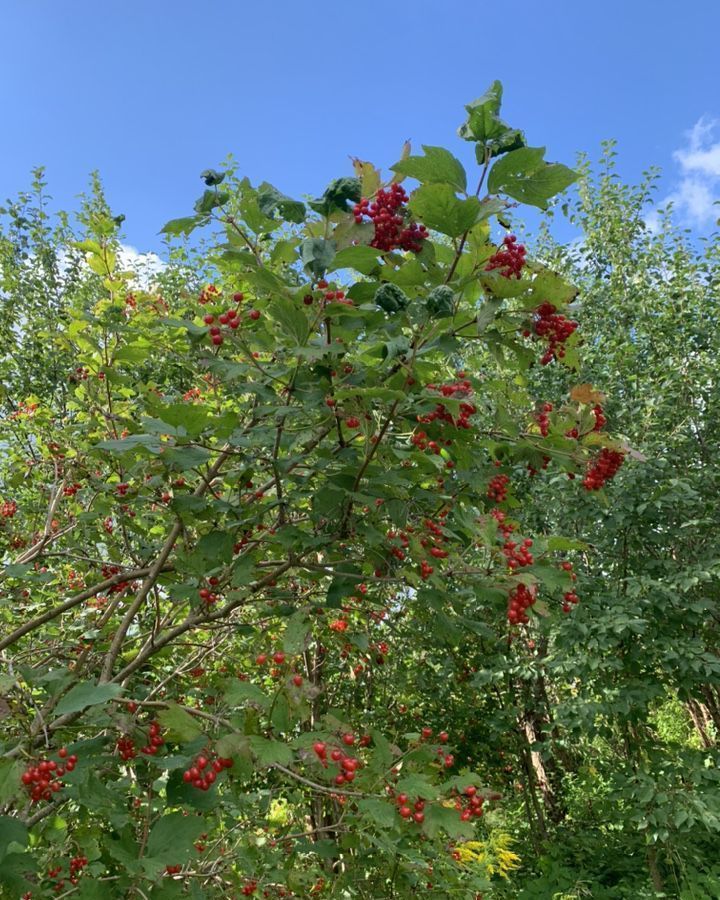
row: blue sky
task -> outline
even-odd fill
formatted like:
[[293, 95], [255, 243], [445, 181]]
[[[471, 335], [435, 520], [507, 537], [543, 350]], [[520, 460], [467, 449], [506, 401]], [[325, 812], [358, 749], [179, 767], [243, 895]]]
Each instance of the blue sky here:
[[0, 19], [4, 39], [0, 63], [3, 130], [0, 199], [27, 187], [31, 166], [44, 165], [57, 206], [73, 207], [91, 169], [100, 169], [113, 210], [126, 214], [126, 242], [145, 251], [162, 247], [157, 231], [168, 218], [187, 214], [201, 190], [200, 170], [218, 165], [231, 152], [252, 181], [268, 180], [289, 194], [319, 193], [330, 179], [349, 172], [349, 154], [389, 167], [397, 159], [404, 140], [448, 146], [473, 165], [469, 146], [454, 136], [468, 103], [498, 77], [505, 86], [504, 119], [526, 131], [530, 145], [547, 145], [547, 158], [572, 164], [579, 149], [598, 154], [601, 139], [617, 138], [622, 176], [634, 180], [652, 163], [665, 169], [661, 197], [673, 196], [685, 221], [702, 233], [709, 231], [715, 218], [711, 204], [720, 194], [720, 79], [717, 65], [720, 1], [697, 0], [686, 11], [667, 0], [552, 0], [488, 4], [479, 0], [312, 2], [221, 0], [106, 0], [102, 4], [75, 0], [3, 0]]

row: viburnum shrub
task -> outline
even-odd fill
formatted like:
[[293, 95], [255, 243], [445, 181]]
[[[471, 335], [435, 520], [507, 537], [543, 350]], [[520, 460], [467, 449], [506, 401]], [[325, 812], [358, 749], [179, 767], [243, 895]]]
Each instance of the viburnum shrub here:
[[[581, 474], [594, 492], [614, 474], [627, 451], [605, 431], [601, 396], [587, 385], [577, 386], [564, 403], [539, 405], [523, 385], [522, 371], [541, 362], [577, 370], [581, 334], [567, 309], [576, 292], [504, 230], [517, 201], [542, 207], [576, 177], [566, 166], [547, 162], [499, 118], [501, 89], [497, 83], [468, 109], [461, 136], [474, 145], [479, 167], [470, 184], [462, 162], [442, 147], [404, 154], [388, 178], [364, 161], [308, 205], [227, 171], [202, 173], [206, 188], [192, 214], [164, 226], [169, 237], [206, 230], [202, 252], [184, 248], [156, 288], [141, 288], [118, 264], [116, 225], [109, 216], [93, 219], [91, 236], [76, 245], [92, 274], [92, 293], [81, 292], [54, 340], [72, 360], [56, 405], [24, 397], [3, 420], [0, 439], [8, 450], [0, 476], [0, 531], [5, 619], [0, 645], [7, 666], [2, 683], [12, 715], [3, 714], [0, 780], [10, 851], [0, 866], [4, 897], [53, 897], [71, 869], [79, 897], [265, 897], [472, 897], [490, 890], [486, 868], [467, 864], [501, 801], [502, 774], [478, 772], [464, 734], [445, 721], [405, 720], [383, 673], [435, 623], [451, 634], [479, 628], [478, 616], [495, 621], [505, 648], [537, 629], [536, 609], [549, 616], [577, 603], [571, 562], [559, 554], [575, 546], [544, 535], [527, 536], [520, 497], [529, 488], [527, 472]], [[489, 378], [482, 356], [495, 359], [507, 378]], [[70, 869], [57, 861], [58, 845], [66, 845]]]

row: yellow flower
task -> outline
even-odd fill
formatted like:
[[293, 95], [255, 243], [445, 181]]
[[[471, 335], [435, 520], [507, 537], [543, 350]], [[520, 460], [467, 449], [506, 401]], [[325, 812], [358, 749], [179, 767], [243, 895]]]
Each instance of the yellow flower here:
[[484, 869], [487, 876], [490, 877], [497, 874], [504, 878], [508, 878], [508, 873], [519, 867], [520, 857], [510, 849], [513, 839], [510, 835], [503, 833], [494, 833], [485, 841], [468, 841], [457, 845], [454, 850], [453, 855], [460, 865], [465, 866], [473, 865]]

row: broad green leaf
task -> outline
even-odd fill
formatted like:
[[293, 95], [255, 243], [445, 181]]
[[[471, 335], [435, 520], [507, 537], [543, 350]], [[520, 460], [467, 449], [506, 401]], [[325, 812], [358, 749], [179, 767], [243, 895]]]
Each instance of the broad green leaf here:
[[176, 703], [171, 703], [168, 708], [160, 711], [157, 716], [164, 728], [168, 730], [170, 738], [181, 742], [191, 741], [203, 733], [197, 719]]
[[165, 860], [171, 859], [181, 861], [188, 857], [193, 849], [193, 844], [205, 830], [207, 826], [203, 819], [196, 816], [187, 816], [179, 812], [174, 812], [162, 816], [153, 826], [148, 837], [147, 852], [150, 857]]
[[548, 200], [566, 188], [577, 179], [577, 173], [562, 164], [544, 162], [545, 148], [532, 148], [524, 147], [508, 154], [493, 165], [488, 178], [488, 189], [491, 194], [505, 193], [517, 200], [545, 209]]
[[273, 217], [276, 209], [286, 221], [297, 223], [303, 222], [306, 212], [304, 203], [292, 199], [283, 194], [272, 185], [264, 181], [258, 188], [258, 204], [262, 212], [269, 217]]
[[305, 645], [306, 638], [310, 628], [310, 625], [305, 610], [298, 610], [288, 619], [283, 637], [283, 648], [286, 653], [295, 655], [301, 652]]
[[481, 203], [474, 197], [463, 200], [458, 199], [454, 190], [449, 184], [428, 184], [422, 186], [412, 194], [409, 204], [411, 211], [429, 228], [452, 237], [458, 237], [471, 228], [478, 220], [481, 210]]
[[276, 763], [287, 766], [293, 761], [293, 754], [291, 748], [283, 742], [271, 740], [257, 735], [251, 735], [248, 739], [250, 748], [253, 754], [259, 763], [264, 766], [271, 766]]
[[163, 227], [160, 232], [161, 234], [178, 235], [188, 236], [193, 230], [206, 222], [207, 218], [203, 216], [189, 216], [175, 219], [168, 221]]
[[469, 838], [473, 836], [475, 830], [472, 822], [465, 822], [460, 819], [460, 813], [453, 807], [446, 807], [435, 803], [427, 806], [425, 812], [425, 821], [422, 830], [431, 838], [437, 837], [442, 829], [450, 838]]
[[332, 263], [332, 268], [335, 270], [346, 268], [354, 269], [368, 276], [379, 264], [379, 256], [382, 254], [382, 250], [365, 245], [345, 247], [337, 253]]
[[0, 804], [3, 804], [18, 796], [21, 790], [21, 776], [24, 767], [19, 760], [4, 758], [0, 758]]
[[332, 266], [335, 255], [336, 247], [335, 242], [322, 238], [316, 237], [305, 239], [300, 246], [300, 258], [305, 268], [316, 278], [320, 278]]
[[238, 679], [231, 682], [225, 691], [224, 698], [226, 703], [232, 707], [236, 707], [241, 706], [248, 702], [259, 706], [262, 708], [268, 708], [271, 702], [271, 698], [265, 694], [261, 688], [251, 682], [243, 681]]
[[431, 146], [423, 145], [424, 156], [410, 156], [391, 167], [393, 171], [406, 176], [414, 178], [422, 183], [443, 183], [448, 184], [460, 191], [465, 192], [467, 185], [467, 179], [465, 170], [460, 161], [444, 148]]
[[15, 843], [25, 847], [28, 842], [28, 832], [26, 826], [16, 818], [5, 816], [0, 816], [0, 862], [7, 852], [8, 848], [11, 843]]
[[277, 322], [288, 336], [299, 346], [303, 346], [307, 340], [309, 329], [309, 324], [306, 316], [302, 310], [292, 301], [282, 297], [274, 297], [272, 302], [268, 309], [269, 316]]
[[368, 821], [382, 828], [390, 828], [397, 825], [402, 821], [398, 815], [396, 806], [389, 800], [382, 800], [369, 798], [360, 800], [357, 803], [358, 810]]
[[87, 707], [102, 704], [120, 695], [123, 690], [122, 686], [114, 683], [100, 684], [93, 682], [82, 682], [71, 689], [61, 700], [55, 710], [57, 715], [81, 711]]
[[509, 126], [500, 119], [499, 115], [502, 99], [503, 88], [499, 81], [495, 81], [482, 96], [465, 107], [468, 113], [467, 121], [457, 129], [459, 136], [465, 140], [478, 142], [477, 154], [479, 162], [483, 163], [485, 151], [490, 157], [524, 146], [525, 140], [522, 132]]

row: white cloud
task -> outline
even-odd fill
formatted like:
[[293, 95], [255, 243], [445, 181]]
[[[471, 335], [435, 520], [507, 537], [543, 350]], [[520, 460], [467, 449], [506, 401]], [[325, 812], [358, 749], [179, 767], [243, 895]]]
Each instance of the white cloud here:
[[154, 277], [165, 269], [167, 264], [156, 254], [151, 252], [142, 253], [130, 245], [122, 245], [118, 254], [118, 262], [121, 268], [133, 271], [142, 287], [147, 288], [152, 284]]
[[[703, 115], [686, 134], [686, 144], [672, 154], [680, 169], [679, 179], [673, 189], [657, 206], [664, 207], [671, 203], [679, 218], [687, 224], [701, 228], [712, 226], [720, 216], [720, 133], [720, 123]], [[650, 230], [657, 231], [659, 227], [659, 217], [656, 211], [651, 211], [645, 220]]]

